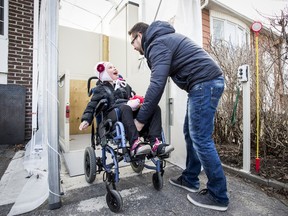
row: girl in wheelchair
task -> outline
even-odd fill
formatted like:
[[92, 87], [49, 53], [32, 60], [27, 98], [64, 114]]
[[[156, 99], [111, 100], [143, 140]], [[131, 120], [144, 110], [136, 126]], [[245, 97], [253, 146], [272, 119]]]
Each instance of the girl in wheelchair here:
[[[109, 62], [100, 62], [95, 66], [96, 74], [99, 79], [95, 88], [93, 88], [93, 95], [84, 112], [81, 119], [81, 123], [78, 130], [86, 129], [92, 123], [94, 115], [94, 111], [101, 99], [106, 99], [108, 102], [108, 108], [104, 111], [106, 116], [114, 122], [121, 120], [124, 126], [125, 134], [130, 145], [130, 155], [133, 156], [143, 155], [162, 156], [167, 154], [174, 150], [173, 146], [162, 143], [162, 133], [161, 110], [159, 106], [154, 110], [154, 114], [151, 118], [148, 124], [145, 125], [143, 129], [139, 132], [135, 126], [134, 119], [137, 115], [139, 108], [143, 102], [144, 98], [135, 94], [130, 85], [128, 85], [126, 81], [121, 78], [117, 69]], [[150, 145], [145, 144], [140, 138], [146, 133]]]

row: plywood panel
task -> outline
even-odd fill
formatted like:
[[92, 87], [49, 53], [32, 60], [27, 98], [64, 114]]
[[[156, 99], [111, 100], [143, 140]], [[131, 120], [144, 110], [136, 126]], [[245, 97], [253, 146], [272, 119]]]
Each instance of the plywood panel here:
[[102, 41], [103, 47], [102, 51], [103, 61], [109, 61], [109, 37], [105, 35], [103, 35], [103, 39]]
[[87, 81], [85, 80], [70, 80], [70, 135], [79, 134], [91, 133], [91, 129], [90, 126], [87, 130], [81, 131], [79, 130], [79, 126], [81, 122], [81, 118], [84, 111], [90, 99], [87, 94]]

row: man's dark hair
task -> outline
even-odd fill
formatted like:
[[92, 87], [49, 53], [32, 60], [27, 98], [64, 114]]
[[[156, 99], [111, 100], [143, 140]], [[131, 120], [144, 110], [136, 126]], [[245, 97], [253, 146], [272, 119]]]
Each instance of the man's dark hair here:
[[136, 23], [133, 27], [132, 27], [130, 31], [128, 31], [128, 35], [133, 35], [133, 36], [138, 33], [140, 33], [144, 34], [149, 26], [148, 24], [141, 22]]

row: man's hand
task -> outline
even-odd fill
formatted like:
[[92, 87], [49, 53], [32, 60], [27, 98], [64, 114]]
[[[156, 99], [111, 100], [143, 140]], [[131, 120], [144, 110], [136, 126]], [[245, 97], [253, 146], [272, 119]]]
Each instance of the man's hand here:
[[135, 119], [134, 118], [134, 122], [138, 131], [141, 131], [143, 129], [144, 125], [145, 124], [141, 123]]
[[79, 126], [79, 130], [82, 131], [82, 130], [87, 128], [89, 125], [89, 123], [88, 122], [84, 120], [85, 121], [81, 122], [81, 124]]

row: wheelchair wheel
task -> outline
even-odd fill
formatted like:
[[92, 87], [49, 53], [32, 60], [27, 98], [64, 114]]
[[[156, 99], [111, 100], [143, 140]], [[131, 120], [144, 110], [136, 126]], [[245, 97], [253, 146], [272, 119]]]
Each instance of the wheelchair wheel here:
[[153, 185], [156, 190], [160, 191], [163, 187], [163, 178], [160, 172], [157, 172], [153, 174], [152, 179]]
[[119, 192], [115, 190], [111, 189], [113, 190], [108, 191], [108, 193], [106, 195], [106, 201], [109, 208], [112, 212], [117, 213], [121, 211], [123, 207], [123, 201], [121, 196]]
[[85, 178], [88, 183], [92, 183], [95, 180], [96, 176], [96, 155], [94, 149], [91, 147], [86, 147], [84, 154], [84, 170]]
[[134, 172], [139, 173], [143, 171], [144, 167], [144, 161], [139, 161], [141, 162], [135, 161], [134, 161], [130, 163], [131, 167], [132, 168]]

